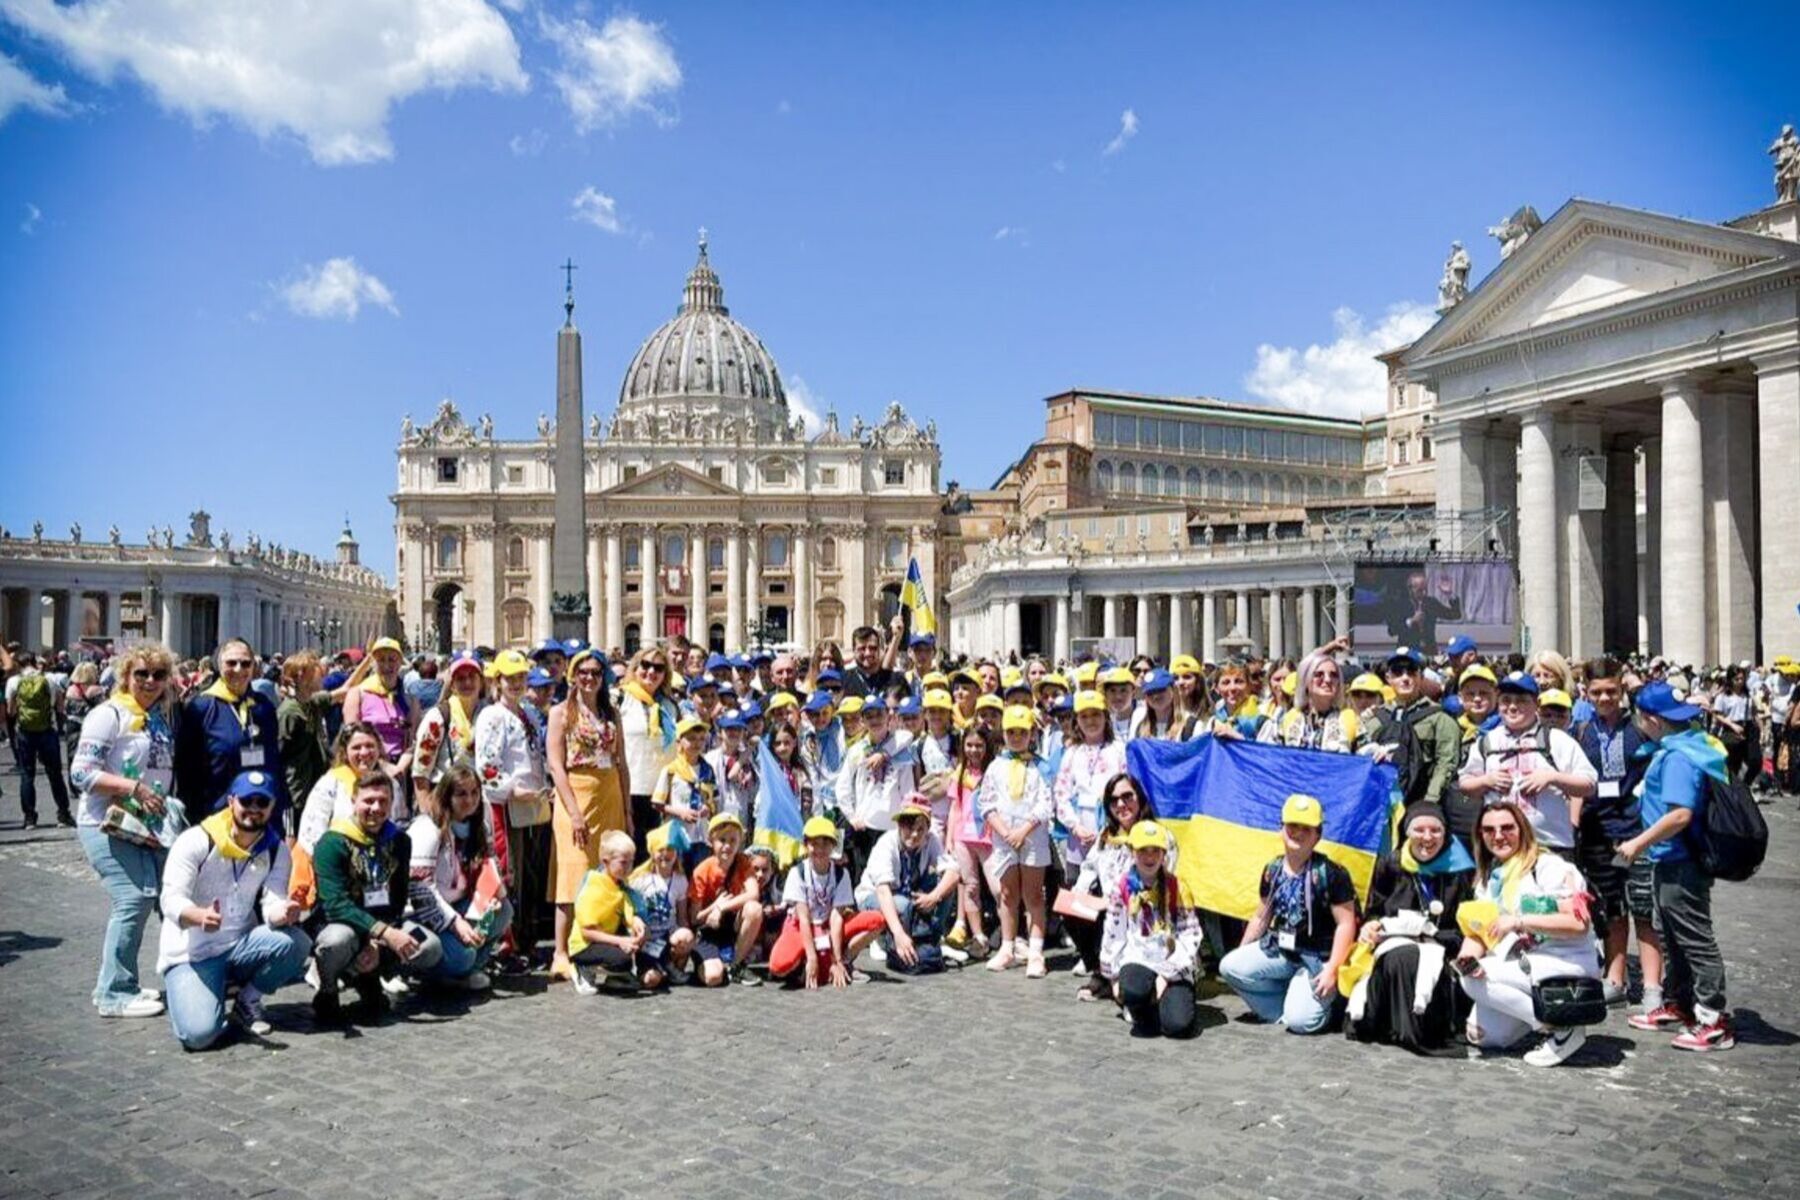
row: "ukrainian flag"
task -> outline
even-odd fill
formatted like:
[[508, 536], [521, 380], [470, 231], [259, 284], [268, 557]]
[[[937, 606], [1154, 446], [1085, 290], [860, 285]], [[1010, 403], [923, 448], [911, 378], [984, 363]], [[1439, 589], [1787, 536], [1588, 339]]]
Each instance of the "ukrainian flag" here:
[[755, 802], [753, 844], [769, 847], [774, 852], [779, 866], [784, 870], [800, 857], [803, 849], [802, 833], [803, 821], [798, 797], [765, 739], [757, 739], [758, 787]]
[[915, 634], [936, 634], [935, 620], [916, 557], [910, 559], [907, 574], [900, 598], [901, 606], [908, 611], [911, 631]]
[[1185, 897], [1197, 906], [1248, 920], [1259, 907], [1258, 887], [1262, 868], [1282, 851], [1280, 811], [1287, 797], [1299, 792], [1319, 799], [1325, 816], [1320, 850], [1349, 871], [1361, 896], [1366, 896], [1375, 861], [1388, 845], [1388, 816], [1396, 769], [1359, 756], [1205, 736], [1185, 743], [1138, 738], [1127, 746], [1127, 768], [1148, 795], [1158, 821], [1171, 831], [1178, 845], [1177, 874]]

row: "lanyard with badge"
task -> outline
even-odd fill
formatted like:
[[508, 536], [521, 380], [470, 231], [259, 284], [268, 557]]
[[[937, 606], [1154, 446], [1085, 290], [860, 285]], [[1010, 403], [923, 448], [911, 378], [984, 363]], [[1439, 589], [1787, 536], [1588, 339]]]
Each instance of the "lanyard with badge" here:
[[239, 760], [242, 769], [255, 769], [265, 766], [265, 751], [260, 741], [260, 729], [253, 716], [250, 694], [246, 694], [238, 704], [230, 706], [241, 727], [244, 739], [239, 751]]
[[825, 878], [821, 880], [810, 861], [803, 864], [803, 882], [809, 913], [814, 922], [813, 932], [815, 948], [823, 952], [832, 949], [828, 924], [821, 929], [821, 923], [828, 922], [832, 905], [835, 867], [828, 867]]

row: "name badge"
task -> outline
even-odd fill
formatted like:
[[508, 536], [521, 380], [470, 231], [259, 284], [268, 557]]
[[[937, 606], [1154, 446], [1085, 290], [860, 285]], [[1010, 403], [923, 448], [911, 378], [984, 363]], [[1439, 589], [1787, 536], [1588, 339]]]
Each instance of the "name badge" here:
[[1292, 953], [1297, 951], [1297, 939], [1293, 930], [1279, 931], [1277, 938], [1278, 948], [1284, 952]]
[[1598, 797], [1604, 799], [1617, 799], [1621, 793], [1619, 780], [1601, 780], [1598, 784]]
[[262, 768], [265, 764], [265, 752], [263, 747], [259, 745], [247, 745], [240, 751], [240, 764], [245, 769]]
[[225, 898], [222, 907], [223, 925], [228, 928], [239, 928], [249, 924], [251, 919], [251, 898], [234, 888]]
[[825, 952], [830, 952], [831, 948], [831, 942], [829, 932], [825, 933], [814, 933], [815, 947], [818, 951]]

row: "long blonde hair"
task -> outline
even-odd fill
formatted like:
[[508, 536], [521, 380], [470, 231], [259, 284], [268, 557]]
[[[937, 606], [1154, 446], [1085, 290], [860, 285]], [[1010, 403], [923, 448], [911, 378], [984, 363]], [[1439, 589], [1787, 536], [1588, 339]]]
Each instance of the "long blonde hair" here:
[[139, 641], [128, 644], [113, 659], [114, 692], [129, 694], [131, 671], [140, 665], [151, 670], [162, 669], [169, 673], [161, 699], [155, 705], [166, 721], [171, 718], [180, 685], [176, 676], [175, 661], [171, 650], [163, 644], [149, 641]]
[[1478, 886], [1483, 886], [1494, 868], [1501, 864], [1487, 852], [1485, 842], [1480, 835], [1480, 820], [1490, 813], [1498, 811], [1510, 813], [1518, 824], [1518, 849], [1513, 857], [1518, 861], [1520, 873], [1527, 873], [1534, 867], [1540, 854], [1540, 846], [1534, 829], [1523, 807], [1511, 798], [1487, 804], [1478, 818], [1475, 842], [1476, 877]]

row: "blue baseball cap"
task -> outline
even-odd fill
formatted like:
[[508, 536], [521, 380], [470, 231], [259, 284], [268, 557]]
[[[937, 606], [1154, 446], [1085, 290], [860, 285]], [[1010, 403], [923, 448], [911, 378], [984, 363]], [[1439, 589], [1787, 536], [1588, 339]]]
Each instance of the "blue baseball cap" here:
[[908, 696], [894, 709], [899, 716], [921, 716], [923, 711], [920, 699], [914, 696]]
[[772, 652], [765, 650], [759, 650], [752, 653], [749, 657], [750, 663], [753, 667], [765, 663], [772, 663], [775, 657]]
[[566, 656], [571, 658], [587, 649], [588, 645], [582, 638], [573, 637], [563, 641], [562, 646]]
[[1403, 663], [1421, 669], [1425, 663], [1424, 656], [1418, 651], [1410, 647], [1398, 647], [1384, 660], [1387, 666], [1392, 666]]
[[1156, 668], [1149, 673], [1139, 687], [1145, 695], [1167, 690], [1173, 686], [1173, 676], [1166, 670], [1162, 668]]
[[1540, 694], [1540, 688], [1535, 678], [1526, 672], [1516, 671], [1505, 675], [1498, 683], [1498, 692], [1530, 695], [1535, 698]]
[[730, 661], [724, 654], [715, 652], [709, 655], [705, 661], [704, 670], [709, 675], [713, 675], [722, 670], [729, 669], [731, 665]]
[[1459, 696], [1454, 693], [1446, 693], [1442, 700], [1441, 707], [1443, 712], [1453, 717], [1458, 717], [1462, 715], [1464, 708]]
[[730, 656], [728, 660], [729, 666], [734, 670], [748, 670], [752, 669], [753, 665], [747, 656], [741, 654]]
[[1466, 635], [1457, 635], [1450, 640], [1447, 647], [1447, 654], [1452, 657], [1478, 650], [1478, 645], [1474, 639]]
[[818, 712], [830, 709], [834, 702], [833, 698], [829, 693], [822, 690], [814, 691], [802, 707], [804, 712]]
[[719, 696], [722, 702], [729, 698], [735, 700], [737, 693], [735, 687], [728, 682], [720, 682], [718, 689]]
[[690, 693], [702, 690], [716, 690], [719, 686], [718, 680], [709, 674], [696, 677], [688, 681], [688, 689]]
[[737, 710], [739, 717], [746, 722], [763, 718], [764, 714], [761, 704], [755, 701], [751, 701]]
[[1683, 702], [1667, 682], [1659, 681], [1645, 685], [1637, 692], [1633, 700], [1634, 706], [1641, 711], [1668, 721], [1679, 723], [1690, 721], [1699, 716], [1702, 710], [1698, 706]]
[[228, 789], [228, 794], [239, 798], [260, 797], [268, 799], [272, 804], [278, 802], [280, 797], [273, 774], [260, 769], [250, 769], [239, 772], [232, 781]]
[[818, 672], [814, 682], [821, 687], [828, 683], [842, 684], [842, 674], [834, 668], [826, 668]]
[[937, 643], [934, 635], [929, 633], [915, 633], [909, 639], [908, 646], [933, 645]]
[[1074, 701], [1072, 695], [1064, 694], [1056, 699], [1050, 707], [1051, 713], [1057, 716], [1074, 713]]
[[714, 722], [719, 730], [733, 729], [743, 729], [746, 725], [746, 720], [741, 712], [734, 710], [730, 710], [721, 714]]
[[555, 680], [547, 671], [541, 668], [533, 668], [526, 676], [527, 687], [541, 687], [553, 685]]
[[543, 639], [532, 651], [530, 657], [535, 660], [547, 654], [551, 653], [568, 656], [563, 643], [555, 639]]
[[861, 711], [865, 717], [871, 713], [886, 713], [888, 708], [884, 700], [879, 696], [870, 696], [865, 700]]

